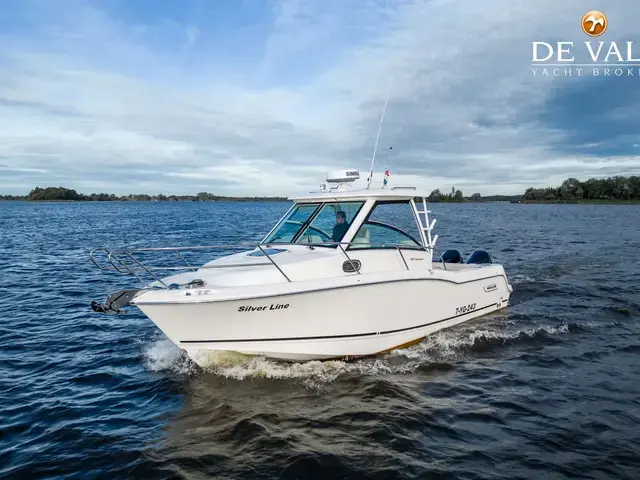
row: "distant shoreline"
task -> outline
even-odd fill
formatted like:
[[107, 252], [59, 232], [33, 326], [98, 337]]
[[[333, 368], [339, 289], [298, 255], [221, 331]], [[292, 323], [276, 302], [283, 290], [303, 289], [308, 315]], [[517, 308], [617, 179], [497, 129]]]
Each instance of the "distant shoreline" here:
[[196, 202], [216, 202], [220, 201], [233, 202], [286, 202], [288, 198], [280, 197], [240, 196], [236, 197], [232, 196], [215, 195], [208, 192], [200, 192], [195, 195], [171, 195], [159, 194], [155, 195], [143, 194], [131, 194], [118, 196], [114, 194], [102, 193], [95, 193], [85, 194], [79, 193], [75, 190], [59, 186], [60, 187], [37, 187], [30, 191], [28, 195], [0, 195], [0, 200], [10, 201], [63, 202], [86, 202], [95, 201], [99, 202], [120, 201], [146, 201], [150, 202], [169, 201]]
[[[624, 177], [618, 176], [609, 178], [592, 178], [583, 182], [573, 178], [566, 179], [560, 187], [529, 188], [521, 195], [492, 195], [482, 196], [479, 192], [465, 197], [462, 191], [453, 187], [449, 193], [443, 193], [438, 189], [433, 190], [426, 200], [431, 203], [502, 203], [527, 204], [622, 204], [633, 205], [640, 204], [640, 176]], [[37, 187], [30, 191], [28, 195], [0, 195], [0, 200], [9, 201], [64, 202], [144, 201], [157, 202], [161, 201], [196, 202], [288, 202], [288, 197], [229, 196], [215, 195], [208, 192], [200, 192], [195, 195], [133, 194], [118, 196], [114, 194], [102, 193], [81, 194], [74, 190], [59, 186], [57, 187]]]
[[[97, 203], [112, 202], [133, 203], [137, 202], [146, 203], [255, 203], [269, 203], [290, 202], [287, 198], [274, 197], [258, 198], [232, 197], [216, 200], [186, 200], [180, 199], [176, 200], [170, 199], [156, 200], [124, 199], [118, 198], [114, 200], [96, 200], [92, 199], [72, 200], [59, 199], [41, 200], [37, 200], [25, 198], [4, 198], [0, 195], [0, 202], [56, 203]], [[510, 200], [474, 200], [466, 199], [459, 201], [449, 201], [427, 200], [431, 204], [474, 204], [493, 203], [529, 205], [575, 205], [579, 204], [590, 205], [640, 205], [640, 200]]]
[[198, 203], [217, 203], [234, 202], [247, 203], [270, 202], [285, 202], [290, 201], [286, 198], [271, 197], [259, 198], [229, 197], [229, 198], [214, 200], [196, 200], [174, 199], [153, 200], [133, 199], [129, 199], [117, 198], [113, 200], [80, 199], [76, 200], [58, 199], [47, 199], [41, 200], [31, 199], [23, 197], [19, 198], [5, 198], [0, 194], [0, 201], [14, 202], [45, 203], [91, 203], [120, 202], [126, 203], [135, 202], [153, 203], [158, 202], [169, 203], [185, 203], [189, 202]]
[[512, 202], [510, 203], [527, 204], [593, 204], [613, 204], [640, 205], [640, 199], [622, 200], [612, 199], [608, 200], [602, 199], [594, 199], [590, 200], [522, 200], [518, 202]]

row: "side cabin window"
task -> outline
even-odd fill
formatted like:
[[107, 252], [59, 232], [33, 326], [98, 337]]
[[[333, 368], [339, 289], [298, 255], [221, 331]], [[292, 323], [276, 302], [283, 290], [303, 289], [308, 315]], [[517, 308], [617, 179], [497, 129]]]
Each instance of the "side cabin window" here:
[[298, 204], [285, 216], [262, 243], [269, 244], [310, 243], [317, 244], [327, 244], [324, 246], [338, 248], [334, 243], [341, 241], [365, 202], [361, 201], [354, 201], [352, 202], [334, 202]]
[[405, 248], [422, 248], [420, 233], [412, 207], [409, 201], [381, 201], [376, 203], [356, 234], [349, 248], [353, 249], [372, 248], [396, 248], [397, 244]]

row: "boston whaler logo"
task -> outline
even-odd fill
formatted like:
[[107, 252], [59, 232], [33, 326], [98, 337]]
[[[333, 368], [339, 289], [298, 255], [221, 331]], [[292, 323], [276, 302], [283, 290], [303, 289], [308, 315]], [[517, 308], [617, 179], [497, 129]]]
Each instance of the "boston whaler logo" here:
[[[618, 76], [640, 76], [640, 46], [634, 51], [634, 41], [627, 41], [623, 42], [596, 40], [588, 40], [583, 42], [563, 41], [557, 41], [555, 44], [543, 41], [532, 41], [532, 67], [533, 76]], [[595, 10], [591, 10], [583, 15], [581, 21], [582, 32], [589, 37], [594, 38], [601, 37], [608, 29], [609, 21], [605, 13]]]
[[497, 289], [497, 285], [494, 283], [491, 284], [483, 287], [484, 291], [488, 293], [496, 290]]

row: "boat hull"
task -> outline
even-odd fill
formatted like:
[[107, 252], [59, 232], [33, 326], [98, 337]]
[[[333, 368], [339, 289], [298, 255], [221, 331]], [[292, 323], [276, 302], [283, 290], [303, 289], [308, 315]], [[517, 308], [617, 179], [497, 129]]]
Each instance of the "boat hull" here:
[[440, 277], [431, 270], [422, 277], [380, 280], [354, 277], [353, 284], [336, 287], [235, 299], [182, 302], [134, 302], [176, 345], [185, 350], [198, 365], [205, 367], [211, 363], [212, 353], [232, 351], [247, 355], [259, 355], [279, 360], [296, 361], [322, 360], [373, 355], [412, 344], [435, 332], [507, 307], [511, 290], [501, 266], [493, 266], [474, 271], [455, 273], [456, 281], [451, 280], [451, 273]]

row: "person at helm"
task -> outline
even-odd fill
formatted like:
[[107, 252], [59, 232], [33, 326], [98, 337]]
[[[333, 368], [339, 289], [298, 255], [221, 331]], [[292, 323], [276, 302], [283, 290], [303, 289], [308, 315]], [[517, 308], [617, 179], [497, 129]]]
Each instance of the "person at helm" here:
[[336, 223], [333, 228], [332, 241], [336, 242], [340, 242], [346, 233], [350, 226], [346, 219], [346, 215], [344, 211], [341, 210], [336, 212]]

